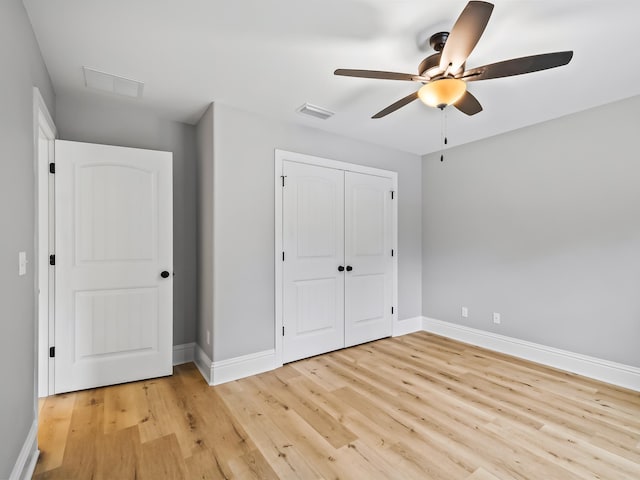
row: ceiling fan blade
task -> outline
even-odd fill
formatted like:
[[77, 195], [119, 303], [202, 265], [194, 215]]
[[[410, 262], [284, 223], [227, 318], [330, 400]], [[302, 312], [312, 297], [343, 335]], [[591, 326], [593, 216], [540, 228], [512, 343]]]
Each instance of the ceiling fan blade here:
[[491, 3], [480, 1], [470, 1], [460, 15], [453, 27], [447, 39], [441, 55], [440, 66], [441, 71], [445, 72], [448, 67], [450, 72], [455, 73], [460, 69], [476, 45], [485, 29], [494, 7]]
[[465, 71], [459, 78], [468, 81], [474, 81], [498, 78], [524, 74], [533, 72], [557, 67], [565, 65], [569, 63], [573, 55], [573, 51], [558, 52], [529, 56], [504, 61], [479, 67]]
[[458, 110], [470, 116], [481, 112], [483, 109], [481, 105], [477, 99], [467, 90], [465, 93], [454, 105]]
[[413, 101], [417, 99], [418, 95], [417, 91], [412, 93], [390, 105], [373, 116], [372, 119], [376, 119], [381, 118], [395, 111]]
[[338, 69], [334, 71], [334, 75], [377, 79], [413, 81], [429, 82], [428, 78], [413, 74], [381, 71], [369, 70], [343, 69]]

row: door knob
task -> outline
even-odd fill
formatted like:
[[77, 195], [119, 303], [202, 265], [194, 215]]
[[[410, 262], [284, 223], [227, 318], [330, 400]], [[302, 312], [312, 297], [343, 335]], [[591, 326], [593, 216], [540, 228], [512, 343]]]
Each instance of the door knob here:
[[161, 272], [161, 277], [166, 279], [167, 278], [171, 275], [170, 274], [167, 270]]
[[342, 266], [338, 266], [338, 270], [339, 272], [343, 272], [345, 270], [344, 266], [340, 265]]
[[348, 265], [347, 267], [346, 265], [346, 269], [348, 272], [353, 270], [353, 269], [352, 267]]

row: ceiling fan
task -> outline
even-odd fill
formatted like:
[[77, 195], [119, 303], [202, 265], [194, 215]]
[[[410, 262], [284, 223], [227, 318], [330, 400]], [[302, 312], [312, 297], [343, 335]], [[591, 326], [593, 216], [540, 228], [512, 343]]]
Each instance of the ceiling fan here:
[[467, 89], [467, 82], [513, 76], [562, 66], [569, 63], [573, 55], [573, 51], [564, 51], [517, 58], [465, 70], [465, 63], [484, 31], [494, 8], [493, 4], [482, 1], [469, 1], [450, 32], [439, 32], [430, 37], [429, 43], [436, 53], [424, 59], [418, 67], [418, 74], [413, 74], [370, 70], [336, 69], [334, 75], [380, 79], [410, 81], [423, 83], [419, 90], [395, 102], [374, 115], [373, 119], [381, 118], [419, 98], [427, 105], [442, 109], [451, 104], [466, 115], [474, 115], [482, 111], [482, 107], [478, 101]]

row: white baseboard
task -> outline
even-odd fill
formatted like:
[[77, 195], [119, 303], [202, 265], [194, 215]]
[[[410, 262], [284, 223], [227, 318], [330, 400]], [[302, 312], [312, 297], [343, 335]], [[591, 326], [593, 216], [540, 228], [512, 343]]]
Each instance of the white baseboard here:
[[188, 344], [174, 345], [173, 348], [173, 366], [178, 365], [186, 363], [193, 362], [195, 357], [195, 343], [186, 343]]
[[213, 362], [213, 381], [212, 385], [216, 385], [272, 370], [278, 367], [275, 360], [275, 350], [272, 349], [264, 351], [225, 360]]
[[208, 355], [204, 352], [200, 346], [195, 344], [195, 363], [206, 382], [210, 385], [217, 385], [272, 370], [278, 367], [275, 361], [275, 350], [273, 349], [233, 358], [220, 361], [212, 362]]
[[39, 454], [39, 450], [37, 448], [37, 441], [38, 425], [37, 420], [34, 420], [23, 445], [10, 476], [8, 480], [24, 480], [31, 479], [33, 475]]
[[399, 336], [408, 334], [423, 330], [423, 317], [419, 316], [406, 319], [399, 320], [393, 324], [393, 332], [392, 336]]
[[634, 390], [640, 391], [640, 368], [635, 367], [555, 348], [464, 326], [430, 318], [423, 317], [423, 330], [502, 353], [507, 354], [605, 382]]
[[197, 343], [195, 346], [195, 356], [194, 360], [195, 364], [208, 385], [212, 385], [213, 373], [213, 362]]

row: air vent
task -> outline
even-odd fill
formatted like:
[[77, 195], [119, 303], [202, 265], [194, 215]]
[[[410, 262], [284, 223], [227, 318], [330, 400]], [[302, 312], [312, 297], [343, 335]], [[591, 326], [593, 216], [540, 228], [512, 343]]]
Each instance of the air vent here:
[[134, 98], [138, 98], [142, 97], [144, 83], [123, 77], [96, 70], [83, 66], [83, 70], [86, 87], [94, 89]]
[[334, 115], [334, 113], [326, 109], [307, 103], [305, 103], [296, 110], [298, 113], [307, 115], [315, 117], [320, 119], [325, 120], [329, 118]]

